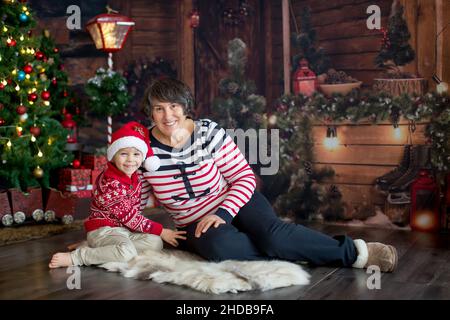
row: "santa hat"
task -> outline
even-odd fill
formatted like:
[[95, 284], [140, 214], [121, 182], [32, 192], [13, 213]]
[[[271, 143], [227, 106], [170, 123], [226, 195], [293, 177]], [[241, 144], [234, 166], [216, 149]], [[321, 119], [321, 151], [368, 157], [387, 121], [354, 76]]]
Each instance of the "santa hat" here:
[[147, 171], [156, 171], [160, 165], [160, 159], [154, 155], [152, 148], [151, 149], [148, 129], [137, 122], [129, 122], [123, 126], [112, 134], [112, 140], [107, 150], [107, 157], [108, 161], [111, 161], [116, 153], [121, 149], [130, 147], [134, 147], [142, 153], [144, 157], [144, 166]]

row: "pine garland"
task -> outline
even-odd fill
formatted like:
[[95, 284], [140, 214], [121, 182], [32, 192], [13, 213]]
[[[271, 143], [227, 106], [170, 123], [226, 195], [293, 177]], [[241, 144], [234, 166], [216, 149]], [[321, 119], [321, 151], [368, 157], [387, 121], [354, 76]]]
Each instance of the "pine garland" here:
[[365, 121], [369, 121], [375, 124], [382, 121], [391, 120], [394, 124], [402, 117], [412, 122], [427, 121], [426, 135], [432, 145], [432, 164], [437, 174], [449, 172], [450, 168], [450, 98], [448, 94], [429, 93], [424, 96], [413, 96], [405, 95], [398, 97], [392, 97], [385, 93], [364, 93], [355, 91], [346, 96], [336, 95], [329, 99], [320, 93], [315, 93], [312, 97], [287, 95], [282, 96], [279, 100], [276, 112], [268, 116], [268, 122], [272, 128], [280, 129], [280, 171], [276, 179], [272, 178], [268, 190], [272, 189], [275, 180], [290, 180], [283, 184], [284, 190], [277, 189], [278, 196], [275, 202], [275, 207], [280, 214], [294, 215], [303, 219], [311, 218], [313, 214], [321, 214], [324, 219], [335, 219], [343, 216], [344, 210], [342, 199], [342, 195], [337, 187], [332, 184], [328, 189], [323, 183], [334, 176], [333, 169], [325, 167], [321, 169], [311, 168], [310, 164], [314, 162], [312, 128], [312, 122], [317, 121], [332, 124], [337, 124], [350, 121], [354, 123]]

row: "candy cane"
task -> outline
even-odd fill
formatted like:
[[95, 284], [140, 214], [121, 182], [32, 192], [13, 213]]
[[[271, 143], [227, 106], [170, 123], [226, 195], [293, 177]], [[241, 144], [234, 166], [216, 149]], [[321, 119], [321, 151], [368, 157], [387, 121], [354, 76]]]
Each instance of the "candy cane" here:
[[109, 146], [111, 144], [112, 130], [112, 117], [110, 116], [107, 117], [108, 127], [107, 126], [108, 134], [108, 142]]

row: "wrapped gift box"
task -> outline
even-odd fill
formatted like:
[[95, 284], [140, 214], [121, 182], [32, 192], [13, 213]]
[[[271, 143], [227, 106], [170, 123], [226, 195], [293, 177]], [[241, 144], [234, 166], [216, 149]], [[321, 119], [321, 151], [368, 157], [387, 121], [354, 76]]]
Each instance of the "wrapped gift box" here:
[[84, 167], [94, 170], [99, 170], [101, 171], [107, 168], [107, 159], [105, 156], [89, 155], [84, 155], [82, 159], [82, 163]]
[[98, 177], [103, 171], [104, 170], [92, 170], [91, 177], [91, 183], [94, 187], [96, 185], [96, 181]]
[[65, 190], [67, 185], [74, 186], [84, 187], [91, 184], [91, 169], [81, 169], [69, 168], [65, 168], [60, 170], [59, 175], [59, 190]]
[[62, 190], [65, 196], [70, 196], [68, 195], [78, 198], [88, 198], [92, 196], [93, 185], [92, 184], [88, 184], [84, 186], [69, 185], [65, 185], [65, 186], [59, 190]]

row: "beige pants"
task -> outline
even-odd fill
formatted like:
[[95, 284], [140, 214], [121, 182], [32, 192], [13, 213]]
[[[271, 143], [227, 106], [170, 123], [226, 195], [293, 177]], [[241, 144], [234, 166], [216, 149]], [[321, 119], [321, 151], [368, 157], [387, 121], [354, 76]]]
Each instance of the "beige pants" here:
[[80, 247], [71, 252], [72, 263], [77, 266], [86, 265], [85, 266], [102, 264], [108, 262], [128, 262], [140, 253], [146, 250], [161, 250], [163, 247], [163, 243], [160, 237], [152, 234], [140, 233], [134, 233], [125, 228], [119, 227], [103, 227], [87, 233], [87, 243], [89, 246]]

